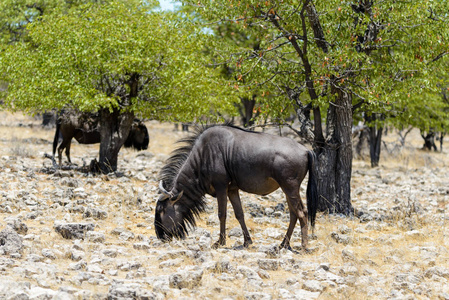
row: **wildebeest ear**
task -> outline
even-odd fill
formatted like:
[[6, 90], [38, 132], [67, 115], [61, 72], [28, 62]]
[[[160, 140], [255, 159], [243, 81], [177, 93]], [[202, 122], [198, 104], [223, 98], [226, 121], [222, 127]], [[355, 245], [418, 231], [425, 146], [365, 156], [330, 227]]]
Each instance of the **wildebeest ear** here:
[[171, 197], [172, 204], [175, 204], [180, 198], [181, 200], [182, 194], [183, 196], [183, 191], [182, 190], [179, 194], [172, 198]]
[[159, 202], [160, 201], [164, 201], [170, 198], [169, 195], [165, 194], [162, 193], [162, 194], [157, 201]]

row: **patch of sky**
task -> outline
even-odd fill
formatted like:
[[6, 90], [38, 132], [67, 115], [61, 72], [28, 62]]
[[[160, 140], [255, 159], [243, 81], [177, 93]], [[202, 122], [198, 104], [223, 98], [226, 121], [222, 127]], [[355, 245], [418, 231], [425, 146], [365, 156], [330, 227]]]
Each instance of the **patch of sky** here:
[[[177, 1], [165, 0], [159, 0], [159, 9], [163, 11], [174, 11], [181, 6], [181, 3]], [[205, 27], [201, 30], [205, 33], [208, 34], [213, 34], [213, 30], [207, 27]]]
[[164, 0], [159, 0], [160, 8], [162, 10], [167, 10], [174, 11], [176, 7], [180, 5], [180, 3], [176, 1]]

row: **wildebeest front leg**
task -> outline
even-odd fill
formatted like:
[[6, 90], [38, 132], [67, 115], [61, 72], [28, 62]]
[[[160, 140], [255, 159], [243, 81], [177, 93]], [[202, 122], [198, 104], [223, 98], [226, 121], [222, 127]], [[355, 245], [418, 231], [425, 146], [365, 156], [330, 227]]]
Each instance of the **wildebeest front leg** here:
[[241, 202], [238, 191], [237, 189], [228, 190], [228, 196], [231, 203], [233, 207], [236, 219], [238, 220], [243, 232], [244, 238], [244, 242], [243, 246], [248, 247], [252, 242], [250, 235], [245, 223], [244, 218], [244, 213], [242, 207]]
[[65, 151], [67, 158], [69, 163], [71, 164], [70, 152], [71, 142], [67, 144]]
[[227, 205], [227, 199], [226, 190], [220, 192], [218, 191], [217, 190], [218, 211], [218, 216], [220, 223], [220, 231], [219, 240], [213, 244], [212, 248], [217, 248], [220, 246], [224, 246], [226, 243], [226, 227]]

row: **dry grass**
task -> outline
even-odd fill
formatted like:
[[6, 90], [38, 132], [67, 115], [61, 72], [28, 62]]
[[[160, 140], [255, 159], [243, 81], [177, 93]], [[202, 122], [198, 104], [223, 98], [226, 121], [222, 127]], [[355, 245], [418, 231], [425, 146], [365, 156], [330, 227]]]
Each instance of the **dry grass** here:
[[[361, 299], [384, 298], [381, 294], [367, 294], [368, 286], [380, 287], [386, 291], [394, 289], [393, 278], [397, 269], [422, 274], [433, 265], [448, 266], [448, 252], [438, 255], [432, 260], [422, 260], [423, 253], [415, 249], [429, 246], [445, 248], [449, 247], [447, 220], [442, 225], [422, 214], [416, 205], [424, 202], [406, 186], [392, 199], [384, 199], [381, 186], [353, 195], [355, 207], [367, 210], [377, 206], [376, 199], [385, 204], [382, 211], [388, 218], [383, 222], [373, 221], [361, 224], [359, 219], [324, 215], [318, 215], [316, 232], [317, 238], [309, 242], [313, 253], [290, 254], [296, 262], [329, 263], [334, 274], [354, 277], [354, 282], [335, 286], [330, 283], [319, 299]], [[94, 203], [99, 207], [105, 207], [109, 214], [106, 220], [95, 220], [99, 231], [105, 233], [107, 246], [123, 248], [123, 252], [118, 255], [117, 261], [128, 261], [136, 259], [144, 265], [147, 273], [156, 276], [169, 274], [167, 270], [160, 268], [161, 261], [149, 250], [143, 261], [143, 250], [133, 249], [132, 242], [120, 240], [110, 232], [120, 226], [138, 235], [154, 238], [154, 231], [151, 221], [153, 212], [142, 207], [135, 201], [138, 191], [158, 187], [155, 179], [145, 182], [132, 178], [126, 186], [118, 180], [106, 178], [92, 187], [98, 196]], [[372, 185], [369, 178], [379, 176], [391, 185], [410, 179], [429, 185], [428, 170], [435, 169], [446, 170], [449, 165], [448, 152], [436, 153], [419, 150], [421, 143], [419, 132], [415, 131], [410, 134], [404, 148], [392, 153], [383, 150], [379, 168], [372, 170], [368, 159], [354, 161], [354, 171], [357, 175], [352, 179], [352, 191]], [[43, 153], [51, 153], [54, 131], [40, 128], [39, 121], [21, 115], [2, 112], [0, 125], [0, 156], [17, 156], [16, 164], [0, 160], [0, 171], [5, 172], [31, 160], [42, 160], [37, 165], [46, 164]], [[25, 248], [23, 258], [32, 253], [39, 254], [44, 248], [57, 249], [62, 253], [53, 263], [68, 272], [56, 275], [68, 278], [76, 275], [77, 271], [67, 270], [67, 265], [74, 262], [67, 259], [73, 246], [73, 241], [61, 239], [52, 229], [54, 220], [69, 218], [75, 222], [85, 222], [80, 213], [68, 215], [63, 209], [53, 209], [51, 218], [27, 219], [32, 247]], [[188, 290], [168, 292], [167, 297], [221, 298], [227, 295], [237, 299], [244, 299], [244, 294], [252, 289], [237, 280], [223, 281], [218, 278], [224, 273], [220, 268], [204, 271], [202, 287], [208, 287], [206, 294]], [[151, 138], [149, 152], [164, 159], [176, 146], [175, 141], [187, 134], [175, 131], [173, 125], [154, 122], [146, 122]], [[267, 289], [274, 299], [281, 298], [279, 287], [285, 286], [288, 278], [296, 278], [300, 289], [305, 278], [313, 278], [314, 269], [306, 267], [288, 271], [281, 269], [269, 272], [270, 279], [263, 280], [271, 285]], [[276, 219], [262, 223], [247, 215], [246, 220], [255, 244], [248, 250], [255, 253], [263, 242], [256, 237], [269, 228], [277, 228], [284, 233], [288, 225], [287, 221]], [[72, 145], [72, 158], [75, 163], [82, 164], [82, 156], [89, 160], [97, 155], [98, 145], [78, 145], [75, 141]], [[53, 203], [51, 195], [55, 186], [44, 182], [36, 182], [36, 196], [45, 200], [50, 207]], [[210, 214], [204, 214], [198, 221], [198, 226], [212, 233], [212, 243], [218, 236], [218, 225], [206, 224]], [[243, 206], [249, 197], [264, 207], [276, 206], [274, 198], [262, 198], [242, 193]], [[350, 229], [347, 235], [350, 239], [349, 244], [337, 243], [330, 233], [341, 231], [343, 225]], [[22, 178], [11, 178], [10, 182], [3, 183], [3, 190], [21, 190], [25, 185]], [[98, 244], [87, 243], [85, 249], [86, 261], [94, 260], [98, 255]], [[235, 266], [247, 264], [246, 258], [235, 249], [230, 262]], [[105, 286], [83, 283], [81, 287], [99, 293], [107, 293], [109, 287]], [[446, 196], [437, 194], [432, 196], [432, 200], [437, 201], [439, 209], [444, 211], [448, 205]], [[229, 204], [227, 228], [240, 227]], [[228, 238], [227, 247], [242, 245], [242, 238]], [[159, 248], [182, 249], [183, 243], [176, 241]], [[231, 257], [217, 250], [212, 255], [215, 261]], [[294, 234], [293, 247], [299, 249], [300, 237], [297, 227]], [[182, 258], [182, 266], [192, 266], [197, 263], [187, 256]], [[120, 154], [123, 159], [137, 155], [124, 148]], [[216, 215], [215, 199], [208, 197], [209, 204]], [[127, 272], [119, 270], [116, 279], [125, 279]], [[364, 282], [371, 274], [376, 274], [376, 282]], [[386, 137], [390, 146], [394, 143], [394, 133]], [[58, 289], [59, 284], [51, 280], [48, 287]], [[348, 266], [352, 266], [351, 274], [346, 274]], [[1, 220], [10, 214], [0, 213]], [[368, 207], [359, 207], [360, 203], [367, 203]], [[22, 216], [32, 211], [25, 211], [18, 214]], [[18, 127], [19, 122], [27, 126]], [[415, 235], [410, 230], [418, 230]]]

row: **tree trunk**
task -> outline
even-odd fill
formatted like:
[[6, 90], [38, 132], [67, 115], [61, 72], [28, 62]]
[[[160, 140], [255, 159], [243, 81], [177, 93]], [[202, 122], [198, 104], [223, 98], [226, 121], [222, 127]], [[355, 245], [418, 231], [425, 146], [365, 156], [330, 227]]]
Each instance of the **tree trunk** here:
[[99, 161], [96, 167], [99, 172], [106, 173], [115, 172], [117, 169], [118, 154], [128, 135], [134, 119], [134, 114], [130, 112], [119, 112], [117, 109], [110, 113], [109, 109], [102, 109], [100, 112], [100, 132], [101, 138], [99, 154]]
[[382, 121], [386, 118], [383, 114], [371, 114], [365, 113], [365, 122], [367, 123], [369, 130], [369, 139], [370, 153], [371, 167], [377, 167], [379, 164], [381, 150], [382, 134], [384, 128], [376, 123], [377, 120]]
[[249, 96], [243, 97], [241, 97], [241, 101], [240, 104], [235, 104], [238, 109], [241, 119], [242, 123], [244, 127], [250, 127], [255, 124], [254, 123], [254, 118], [258, 116], [260, 112], [256, 112], [255, 116], [254, 114], [254, 108], [256, 104], [255, 95], [253, 95], [251, 99]]
[[359, 140], [356, 145], [356, 152], [357, 156], [361, 158], [362, 156], [362, 151], [364, 147], [365, 143], [366, 140], [367, 142], [368, 136], [368, 129], [364, 126], [361, 130], [359, 134]]
[[[314, 131], [305, 128], [302, 133], [313, 137], [313, 145], [317, 160], [314, 167], [316, 172], [319, 197], [318, 209], [332, 213], [341, 213], [347, 215], [353, 214], [353, 208], [351, 203], [350, 186], [352, 167], [352, 95], [347, 93], [344, 88], [339, 88], [334, 80], [332, 84], [332, 94], [336, 95], [334, 103], [330, 102], [328, 112], [327, 134], [325, 139], [323, 131], [321, 113], [319, 106], [313, 107], [314, 125]], [[309, 59], [307, 46], [309, 42], [306, 23], [306, 18], [310, 19], [309, 23], [313, 30], [315, 43], [324, 53], [328, 52], [328, 44], [319, 20], [319, 15], [311, 1], [304, 1], [305, 8], [299, 12], [299, 17], [302, 22], [302, 42], [298, 43], [296, 35], [289, 36], [289, 40], [302, 62], [303, 66], [305, 85], [312, 101], [319, 98], [314, 82], [315, 72]], [[272, 14], [270, 20], [281, 32], [285, 30], [278, 21], [277, 14]], [[301, 123], [306, 115], [303, 110], [303, 112], [297, 113]], [[296, 111], [301, 111], [300, 106], [299, 104]], [[289, 91], [287, 91], [291, 99]]]
[[423, 149], [431, 151], [432, 149], [437, 152], [437, 148], [435, 144], [435, 132], [431, 130], [428, 133], [422, 132], [421, 135], [424, 140], [424, 142]]
[[[351, 202], [351, 192], [352, 154], [352, 95], [347, 93], [341, 89], [336, 89], [336, 93], [335, 102], [331, 103], [328, 112], [327, 129], [326, 127], [327, 134], [324, 144], [316, 143], [315, 151], [317, 155], [317, 163], [315, 167], [317, 175], [318, 190], [320, 197], [318, 208], [321, 211], [326, 211], [330, 213], [340, 213], [345, 215], [349, 215], [353, 214], [353, 208]], [[315, 120], [315, 125], [322, 120]]]
[[382, 137], [383, 127], [377, 128], [377, 126], [373, 126], [375, 127], [369, 127], [369, 135], [370, 151], [371, 167], [377, 167], [379, 164], [381, 148], [381, 143]]

